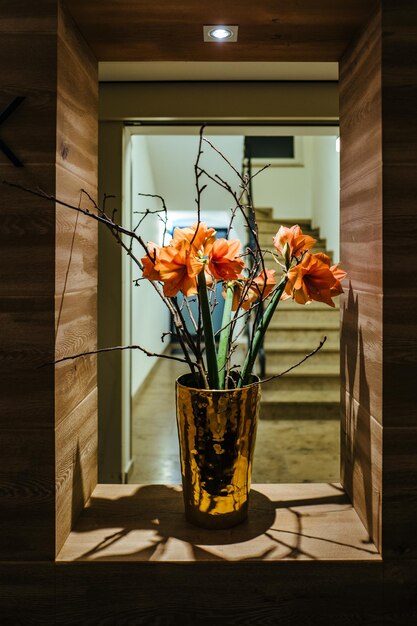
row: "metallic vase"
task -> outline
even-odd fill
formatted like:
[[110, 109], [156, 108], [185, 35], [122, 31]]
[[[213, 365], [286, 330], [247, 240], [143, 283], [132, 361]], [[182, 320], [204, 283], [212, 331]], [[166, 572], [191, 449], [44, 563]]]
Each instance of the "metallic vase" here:
[[184, 502], [186, 518], [191, 522], [202, 527], [216, 529], [228, 528], [242, 522], [247, 516], [249, 492], [250, 492], [252, 463], [260, 401], [260, 385], [257, 381], [243, 388], [222, 391], [198, 389], [188, 386], [192, 380], [191, 375], [185, 374], [178, 379], [176, 385], [176, 403]]

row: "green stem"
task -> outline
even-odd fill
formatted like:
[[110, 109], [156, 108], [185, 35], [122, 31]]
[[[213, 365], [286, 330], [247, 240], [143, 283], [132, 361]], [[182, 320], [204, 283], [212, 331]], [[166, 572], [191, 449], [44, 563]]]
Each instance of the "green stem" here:
[[242, 387], [248, 383], [260, 348], [262, 344], [262, 341], [274, 313], [277, 307], [288, 279], [285, 277], [278, 286], [267, 307], [257, 327], [252, 345], [247, 354], [239, 380], [238, 387]]
[[231, 318], [233, 300], [234, 284], [229, 282], [227, 285], [225, 302], [221, 326], [222, 330], [220, 336], [217, 360], [217, 364], [219, 380], [219, 389], [224, 389], [225, 383], [226, 366], [230, 335], [232, 324], [230, 324]]
[[207, 288], [204, 269], [203, 269], [198, 276], [198, 292], [201, 310], [204, 334], [207, 365], [209, 384], [211, 389], [219, 389], [219, 380], [217, 366], [216, 352], [210, 307], [208, 297]]

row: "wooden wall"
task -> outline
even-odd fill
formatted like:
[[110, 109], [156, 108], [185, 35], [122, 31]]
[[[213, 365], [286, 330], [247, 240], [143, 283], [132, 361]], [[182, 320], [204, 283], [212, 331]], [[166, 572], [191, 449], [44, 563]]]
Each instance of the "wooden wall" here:
[[384, 301], [383, 306], [384, 328], [383, 340], [384, 352], [383, 397], [384, 425], [384, 448], [383, 547], [386, 558], [417, 558], [417, 394], [417, 174], [417, 4], [411, 0], [398, 0], [391, 2], [383, 0], [382, 89], [383, 139], [383, 235]]
[[[343, 424], [343, 481], [357, 509], [384, 557], [381, 563], [325, 562], [197, 564], [155, 563], [54, 563], [55, 555], [96, 480], [96, 387], [94, 361], [87, 359], [53, 369], [36, 367], [65, 353], [92, 348], [95, 344], [96, 227], [55, 205], [2, 185], [0, 201], [0, 325], [0, 621], [7, 623], [69, 624], [129, 621], [133, 623], [168, 622], [194, 623], [196, 613], [201, 624], [271, 623], [348, 624], [415, 624], [417, 617], [416, 529], [417, 431], [414, 389], [417, 378], [416, 209], [417, 188], [415, 135], [417, 32], [417, 10], [412, 0], [384, 1], [358, 42], [343, 57], [341, 67], [342, 205], [342, 257], [351, 285], [343, 299], [343, 335], [342, 374], [346, 418]], [[34, 187], [38, 185], [74, 203], [81, 185], [94, 194], [96, 182], [96, 62], [55, 0], [44, 0], [39, 4], [21, 0], [0, 4], [0, 65], [2, 69], [0, 104], [6, 106], [14, 96], [26, 96], [25, 102], [1, 128], [0, 135], [26, 164], [24, 170], [16, 169], [0, 154], [1, 178]]]
[[[55, 549], [54, 412], [54, 372], [52, 367], [36, 368], [54, 358], [55, 232], [55, 206], [1, 185], [0, 256], [1, 357], [0, 362], [0, 559], [5, 560], [28, 560], [53, 558]], [[0, 152], [0, 178], [34, 187], [38, 185], [53, 193], [55, 189], [56, 101], [57, 60], [54, 51], [56, 47], [56, 2], [45, 2], [42, 14], [37, 5], [28, 0], [20, 3], [2, 3], [0, 25], [0, 64], [1, 68], [0, 105], [2, 109], [16, 96], [25, 96], [26, 100], [1, 127], [1, 137], [24, 163], [24, 169], [14, 167]]]
[[[97, 62], [65, 11], [61, 8], [58, 18], [57, 132], [56, 159], [56, 197], [77, 206], [80, 200], [80, 190], [84, 189], [97, 201], [97, 184], [98, 124], [97, 120], [98, 88]], [[56, 456], [56, 552], [60, 550], [71, 528], [72, 521], [78, 516], [97, 482], [97, 367], [95, 355], [59, 364], [55, 373], [55, 434]], [[96, 349], [97, 342], [97, 222], [59, 205], [56, 210], [55, 339], [55, 358]], [[85, 194], [81, 201], [83, 206], [93, 208]]]
[[[94, 348], [96, 331], [96, 226], [65, 209], [2, 184], [0, 227], [1, 246], [0, 269], [0, 460], [0, 560], [52, 560], [70, 529], [71, 518], [78, 513], [96, 482], [96, 379], [94, 362], [85, 360], [58, 367], [55, 375], [53, 366], [38, 367], [68, 353]], [[97, 174], [97, 75], [96, 62], [56, 0], [43, 0], [41, 10], [37, 3], [22, 1], [0, 4], [0, 64], [2, 71], [0, 90], [0, 108], [4, 107], [16, 96], [25, 96], [25, 101], [1, 127], [1, 137], [24, 163], [24, 168], [16, 168], [0, 153], [1, 178], [33, 188], [39, 187], [77, 205], [81, 186], [95, 195]], [[57, 468], [57, 490], [55, 498], [55, 472]]]
[[341, 241], [340, 245], [341, 261], [348, 274], [341, 302], [342, 319], [341, 350], [342, 446], [342, 482], [372, 539], [381, 547], [382, 455], [382, 393], [383, 365], [382, 346], [383, 324], [383, 276], [382, 241], [383, 225], [382, 174], [381, 47], [381, 14], [379, 10], [364, 30], [362, 35], [341, 59], [340, 68], [341, 199], [340, 220]]
[[416, 495], [417, 473], [417, 408], [415, 388], [417, 381], [417, 175], [417, 124], [415, 112], [417, 105], [417, 5], [411, 0], [395, 2], [384, 1], [360, 39], [342, 59], [340, 70], [341, 82], [341, 259], [349, 274], [349, 289], [343, 298], [342, 327], [342, 358], [344, 417], [342, 428], [342, 481], [371, 535], [382, 551], [384, 558], [415, 558], [417, 554], [417, 512]]

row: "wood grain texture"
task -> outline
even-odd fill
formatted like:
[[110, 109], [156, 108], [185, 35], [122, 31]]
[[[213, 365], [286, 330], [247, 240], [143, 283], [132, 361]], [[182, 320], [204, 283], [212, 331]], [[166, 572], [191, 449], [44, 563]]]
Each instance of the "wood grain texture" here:
[[[54, 528], [54, 505], [55, 493], [54, 476], [55, 472], [54, 457], [54, 432], [52, 428], [16, 429], [12, 426], [0, 429], [0, 457], [1, 461], [0, 480], [1, 507], [0, 524], [0, 559], [6, 561], [52, 560], [55, 551]], [[54, 415], [51, 409], [50, 418]]]
[[[349, 176], [349, 172], [352, 166], [349, 161], [344, 164], [347, 169], [342, 169], [342, 184], [340, 192], [340, 200], [342, 208], [340, 215], [340, 244], [343, 255], [344, 266], [348, 262], [349, 270], [348, 278], [356, 288], [379, 297], [382, 293], [383, 285], [382, 257], [383, 231], [381, 213], [377, 208], [382, 206], [382, 165], [380, 161], [368, 171], [364, 171], [353, 181], [345, 184], [345, 173]], [[365, 150], [366, 138], [362, 146]], [[368, 153], [365, 158], [369, 158]]]
[[60, 423], [55, 432], [57, 456], [56, 473], [56, 551], [60, 550], [74, 523], [83, 509], [97, 482], [97, 390], [94, 389], [67, 418]]
[[98, 563], [93, 566], [80, 563], [56, 564], [57, 595], [57, 625], [98, 624], [130, 624], [145, 626], [159, 624], [192, 626], [197, 623], [206, 626], [217, 624], [224, 626], [252, 626], [308, 624], [314, 626], [382, 626], [382, 566], [378, 563], [344, 563], [292, 562], [270, 563], [237, 562], [222, 563], [216, 562], [190, 568], [190, 564], [166, 563]]
[[361, 404], [368, 413], [381, 424], [383, 419], [382, 372], [383, 363], [382, 328], [383, 320], [382, 316], [383, 300], [382, 296], [362, 291], [358, 289], [353, 289], [353, 281], [347, 281], [345, 292], [340, 298], [341, 316], [341, 370], [342, 374], [341, 387], [342, 392], [346, 391]]
[[384, 427], [384, 488], [383, 511], [384, 557], [389, 559], [408, 558], [417, 559], [417, 538], [415, 533], [417, 514], [416, 483], [417, 467], [417, 428], [403, 427]]
[[349, 291], [343, 296], [341, 338], [342, 448], [341, 480], [369, 534], [380, 549], [382, 534], [382, 407], [383, 349], [382, 341], [383, 327], [383, 279], [382, 144], [381, 71], [381, 14], [379, 9], [363, 30], [362, 34], [340, 60], [340, 106], [341, 152], [341, 261], [349, 276]]
[[220, 624], [227, 626], [259, 626], [267, 624], [285, 626], [307, 623], [311, 626], [382, 626], [414, 626], [417, 618], [417, 577], [414, 560], [380, 563], [348, 562], [321, 563], [317, 562], [241, 563], [207, 563], [202, 567], [194, 568], [191, 576], [189, 563], [101, 563], [97, 564], [73, 563], [46, 564], [42, 562], [0, 565], [0, 610], [3, 621], [8, 624], [53, 626], [64, 625], [132, 624], [147, 626], [151, 624], [193, 625], [197, 622], [206, 626]]
[[400, 559], [415, 558], [417, 550], [415, 531], [417, 524], [416, 490], [417, 479], [416, 446], [417, 412], [415, 391], [417, 376], [417, 282], [416, 274], [417, 254], [415, 243], [417, 232], [416, 198], [417, 194], [417, 151], [414, 139], [417, 132], [416, 108], [417, 100], [416, 74], [417, 70], [417, 13], [415, 3], [407, 0], [391, 3], [382, 0], [382, 88], [384, 180], [383, 187], [384, 215], [384, 251], [383, 255], [384, 273], [384, 375], [383, 379], [384, 399], [384, 474], [383, 527], [384, 555], [388, 558]]
[[0, 613], [2, 623], [7, 625], [48, 626], [55, 624], [56, 611], [55, 594], [55, 567], [53, 563], [37, 562], [25, 562], [21, 563], [0, 563]]
[[254, 485], [251, 493], [250, 510], [248, 521], [226, 531], [207, 531], [185, 522], [182, 492], [178, 486], [155, 485], [98, 485], [58, 557], [58, 561], [92, 561], [96, 562], [115, 561], [239, 561], [324, 560], [351, 559], [368, 561], [380, 558], [372, 542], [367, 543], [366, 532], [340, 485], [319, 484], [274, 484]]
[[[88, 46], [82, 39], [64, 6], [60, 3], [58, 15], [57, 131], [56, 156], [57, 171], [56, 182], [56, 197], [75, 206], [81, 205], [95, 211], [87, 197], [79, 194], [84, 188], [96, 201], [97, 197], [97, 150], [98, 134], [97, 111], [98, 94], [97, 63]], [[60, 549], [76, 518], [82, 509], [97, 481], [97, 396], [96, 357], [91, 356], [59, 364], [56, 369], [55, 384], [55, 430], [56, 478], [56, 551]], [[55, 354], [55, 359], [97, 349], [97, 223], [90, 218], [80, 215], [68, 208], [56, 205], [56, 243]]]
[[[0, 512], [0, 559], [13, 561], [52, 559], [55, 551], [54, 524], [54, 428], [53, 369], [36, 370], [38, 365], [53, 358], [54, 346], [54, 278], [55, 234], [54, 211], [39, 199], [2, 185], [0, 198], [1, 226], [0, 276], [1, 312], [0, 366], [5, 375], [0, 376], [3, 408], [0, 420]], [[6, 107], [15, 96], [25, 96], [24, 103], [2, 124], [1, 137], [24, 163], [24, 168], [15, 168], [0, 153], [0, 178], [32, 187], [39, 185], [53, 192], [55, 187], [56, 99], [56, 3], [48, 0], [42, 7], [42, 13], [26, 0], [12, 6], [3, 3], [0, 8], [0, 65], [2, 69], [2, 83], [0, 91], [0, 108]]]
[[[0, 342], [1, 400], [0, 434], [1, 448], [1, 539], [0, 558], [20, 560], [53, 559], [55, 554], [55, 461], [67, 467], [70, 474], [68, 455], [78, 440], [74, 424], [78, 424], [81, 443], [81, 468], [84, 472], [86, 499], [96, 479], [96, 451], [93, 443], [87, 444], [81, 426], [96, 431], [94, 402], [96, 381], [94, 362], [77, 368], [72, 364], [59, 368], [55, 377], [53, 367], [37, 368], [69, 350], [94, 349], [96, 342], [96, 296], [97, 226], [56, 208], [54, 204], [2, 185], [0, 232], [3, 242], [0, 261], [0, 318], [2, 333]], [[2, 126], [1, 135], [24, 163], [24, 168], [16, 169], [0, 154], [1, 178], [34, 189], [39, 187], [48, 193], [77, 204], [82, 186], [94, 197], [97, 185], [97, 76], [96, 60], [57, 1], [45, 0], [40, 11], [24, 0], [2, 9], [0, 59], [2, 69], [1, 106], [5, 106], [17, 95], [26, 96], [24, 102]], [[55, 422], [66, 434], [66, 443], [55, 448]], [[78, 491], [77, 474], [70, 485], [61, 479], [58, 500], [66, 489]], [[84, 410], [83, 399], [89, 399], [89, 411]], [[69, 531], [63, 523], [61, 533]]]
[[341, 407], [343, 418], [341, 429], [341, 480], [358, 514], [369, 534], [370, 539], [381, 549], [381, 545], [383, 528], [382, 523], [382, 499], [383, 493], [382, 476], [383, 454], [383, 430], [381, 424], [366, 411], [366, 403], [360, 403], [346, 392], [342, 397]]
[[[161, 0], [150, 5], [144, 1], [134, 3], [124, 0], [115, 4], [109, 0], [84, 2], [80, 0], [68, 0], [69, 9], [97, 57], [100, 61], [175, 60], [228, 61], [311, 61], [337, 61], [362, 24], [370, 14], [376, 2], [369, 1], [347, 0], [335, 3], [330, 0], [305, 0], [295, 3], [289, 3], [282, 0], [268, 0], [262, 3], [262, 9], [247, 0], [232, 0], [225, 5], [221, 0], [215, 0], [207, 6], [187, 0], [176, 2], [169, 0]], [[217, 45], [203, 42], [203, 24], [239, 24], [238, 43]]]

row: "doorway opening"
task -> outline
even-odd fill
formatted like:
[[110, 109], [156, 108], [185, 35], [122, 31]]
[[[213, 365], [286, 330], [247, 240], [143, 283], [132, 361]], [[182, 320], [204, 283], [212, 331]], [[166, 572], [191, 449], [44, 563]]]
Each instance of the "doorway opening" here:
[[[315, 303], [304, 308], [292, 302], [280, 304], [265, 340], [265, 370], [268, 375], [277, 374], [298, 361], [327, 336], [325, 347], [313, 359], [290, 374], [264, 385], [257, 449], [253, 470], [253, 482], [263, 483], [316, 482], [337, 482], [339, 478], [340, 452], [339, 310]], [[247, 169], [249, 157], [252, 175], [269, 164], [268, 168], [253, 180], [253, 199], [262, 247], [272, 247], [272, 239], [280, 224], [297, 224], [318, 240], [313, 252], [326, 252], [336, 264], [339, 260], [339, 163], [337, 126], [241, 126], [216, 124], [205, 129], [204, 133], [238, 170]], [[160, 209], [159, 200], [142, 194], [158, 194], [164, 198], [168, 209], [168, 221], [164, 225], [158, 213], [150, 214], [140, 227], [144, 239], [160, 245], [165, 231], [167, 244], [174, 228], [190, 225], [196, 221], [194, 167], [198, 145], [199, 125], [161, 125], [131, 125], [127, 129], [130, 145], [128, 162], [129, 217], [133, 225], [136, 215]], [[175, 379], [186, 370], [182, 364], [133, 351], [125, 356], [124, 387], [129, 395], [124, 416], [124, 446], [132, 467], [128, 482], [146, 484], [181, 483], [175, 413]], [[123, 304], [129, 343], [144, 345], [153, 352], [175, 353], [178, 348], [173, 335], [161, 335], [172, 330], [170, 316], [146, 281], [136, 281], [140, 276], [132, 275], [130, 264], [126, 260]], [[201, 218], [218, 231], [227, 228], [231, 206], [229, 197], [214, 185], [203, 196]], [[215, 152], [205, 148], [203, 157], [205, 169], [230, 179], [230, 169]], [[247, 234], [242, 220], [236, 219], [233, 236], [246, 245]], [[241, 350], [245, 350], [245, 335], [241, 336]]]

